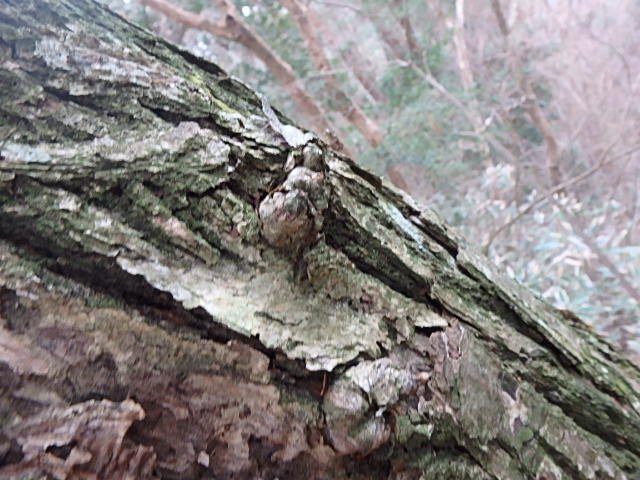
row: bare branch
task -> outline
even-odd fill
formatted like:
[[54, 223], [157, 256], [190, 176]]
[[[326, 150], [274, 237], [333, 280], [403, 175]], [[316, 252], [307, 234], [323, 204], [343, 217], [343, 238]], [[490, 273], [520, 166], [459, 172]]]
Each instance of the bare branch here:
[[575, 177], [565, 181], [557, 185], [541, 195], [531, 202], [512, 218], [492, 233], [489, 239], [483, 248], [483, 252], [487, 254], [493, 242], [498, 235], [510, 227], [525, 215], [533, 210], [536, 206], [560, 192], [588, 178], [605, 166], [640, 150], [640, 145], [636, 145], [630, 149], [607, 159], [608, 151], [604, 153], [603, 160], [581, 174]]
[[[265, 64], [280, 83], [289, 93], [298, 106], [301, 112], [318, 131], [323, 132], [329, 131], [337, 132], [336, 128], [332, 125], [322, 107], [318, 104], [304, 87], [303, 83], [297, 75], [291, 65], [284, 61], [246, 22], [233, 3], [228, 0], [218, 0], [218, 4], [224, 9], [226, 15], [223, 22], [214, 22], [203, 15], [189, 12], [173, 5], [166, 0], [137, 0], [140, 2], [164, 14], [171, 19], [189, 26], [241, 44], [255, 55]], [[339, 139], [344, 143], [341, 134]]]
[[[376, 147], [384, 140], [379, 126], [341, 89], [334, 75], [326, 75], [324, 79], [325, 90], [336, 102], [337, 108], [344, 117], [358, 129], [372, 147]], [[280, 0], [281, 4], [290, 12], [306, 45], [307, 50], [317, 68], [321, 72], [331, 72], [331, 66], [318, 37], [317, 31], [309, 16], [307, 7], [298, 0]]]
[[165, 0], [138, 0], [139, 2], [152, 8], [162, 13], [173, 20], [195, 29], [206, 31], [214, 35], [233, 40], [231, 33], [225, 26], [223, 22], [218, 23], [214, 22], [203, 15], [192, 13], [175, 6]]
[[493, 135], [486, 131], [485, 125], [476, 125], [476, 119], [471, 111], [457, 98], [446, 89], [432, 74], [421, 69], [413, 63], [408, 62], [404, 62], [405, 65], [411, 68], [427, 83], [439, 93], [450, 103], [458, 109], [475, 128], [477, 137], [486, 139], [487, 142], [513, 163], [517, 163], [517, 157], [511, 152]]

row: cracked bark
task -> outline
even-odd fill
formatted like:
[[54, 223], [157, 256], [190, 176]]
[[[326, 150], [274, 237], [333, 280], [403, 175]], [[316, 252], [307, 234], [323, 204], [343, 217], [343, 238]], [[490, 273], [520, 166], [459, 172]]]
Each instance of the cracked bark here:
[[[640, 475], [639, 371], [571, 314], [556, 310], [499, 273], [436, 216], [316, 139], [314, 160], [313, 189], [286, 174], [304, 156], [268, 127], [258, 96], [214, 66], [131, 25], [96, 4], [82, 0], [2, 0], [0, 8], [0, 270], [0, 478], [22, 478], [44, 472], [60, 478], [273, 478], [634, 479]], [[261, 202], [274, 191], [303, 202], [297, 220], [314, 224], [301, 247], [279, 250], [266, 244], [257, 210]]]
[[341, 143], [345, 143], [344, 134], [337, 129], [327, 116], [321, 105], [315, 101], [291, 66], [280, 57], [254, 30], [246, 21], [235, 5], [229, 0], [221, 0], [217, 1], [218, 6], [225, 12], [224, 19], [220, 22], [215, 22], [200, 14], [195, 14], [180, 8], [165, 0], [138, 0], [142, 3], [157, 10], [180, 24], [195, 28], [238, 43], [246, 48], [260, 59], [291, 96], [305, 117], [313, 127], [323, 134], [328, 131], [339, 137]]

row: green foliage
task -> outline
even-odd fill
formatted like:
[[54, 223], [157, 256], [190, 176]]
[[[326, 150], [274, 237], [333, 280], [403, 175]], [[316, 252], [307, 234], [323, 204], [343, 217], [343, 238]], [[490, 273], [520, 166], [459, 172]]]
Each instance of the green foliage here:
[[396, 64], [391, 66], [385, 71], [381, 81], [381, 89], [389, 101], [389, 107], [393, 109], [403, 108], [412, 103], [424, 90], [424, 86], [414, 71], [403, 65]]
[[[639, 338], [634, 319], [640, 306], [620, 286], [618, 277], [599, 262], [595, 254], [585, 243], [582, 236], [574, 230], [559, 207], [553, 202], [548, 202], [516, 224], [493, 244], [491, 256], [512, 277], [541, 295], [546, 300], [559, 308], [571, 310], [602, 332], [611, 335], [615, 340]], [[469, 190], [449, 214], [461, 220], [461, 227], [470, 238], [478, 239], [478, 232], [482, 232], [480, 239], [486, 242], [489, 233], [504, 221], [504, 217], [513, 217], [517, 212], [516, 207], [495, 196], [514, 187], [513, 169], [505, 164], [492, 169], [488, 169], [473, 190]], [[556, 199], [573, 215], [589, 220], [585, 234], [601, 248], [632, 284], [640, 285], [640, 246], [624, 246], [625, 230], [618, 230], [610, 219], [624, 215], [623, 206], [614, 200], [586, 205], [561, 197]], [[524, 201], [532, 201], [539, 193], [533, 191]]]
[[447, 66], [448, 57], [447, 50], [450, 40], [446, 40], [436, 41], [430, 46], [426, 48], [426, 63], [428, 71], [437, 77], [442, 70]]
[[[246, 18], [265, 40], [267, 44], [285, 60], [303, 78], [316, 72], [306, 52], [302, 38], [288, 11], [275, 0], [265, 0], [252, 8], [252, 13]], [[242, 2], [236, 2], [239, 8], [248, 4]]]

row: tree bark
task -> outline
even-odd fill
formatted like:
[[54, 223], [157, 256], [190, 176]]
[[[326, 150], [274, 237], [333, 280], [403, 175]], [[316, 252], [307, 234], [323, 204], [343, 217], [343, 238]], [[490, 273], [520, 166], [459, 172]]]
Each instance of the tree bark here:
[[139, 0], [139, 2], [157, 10], [175, 21], [192, 28], [206, 31], [212, 34], [238, 43], [246, 48], [260, 59], [296, 103], [305, 119], [323, 135], [328, 130], [339, 137], [341, 142], [345, 143], [345, 137], [330, 121], [321, 105], [316, 102], [290, 64], [285, 61], [264, 41], [244, 19], [234, 4], [229, 0], [217, 0], [218, 4], [225, 13], [224, 21], [217, 23], [202, 15], [192, 13], [179, 8], [164, 0]]
[[62, 479], [182, 478], [287, 479], [634, 479], [640, 476], [640, 371], [570, 313], [556, 310], [501, 274], [441, 220], [316, 138], [269, 111], [255, 93], [210, 63], [156, 37], [87, 0], [1, 0], [0, 9], [0, 353], [0, 478], [36, 478], [41, 472]]

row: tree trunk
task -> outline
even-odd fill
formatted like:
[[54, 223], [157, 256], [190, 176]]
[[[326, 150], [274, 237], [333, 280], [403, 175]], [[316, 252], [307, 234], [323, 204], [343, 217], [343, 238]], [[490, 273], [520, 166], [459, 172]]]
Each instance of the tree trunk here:
[[173, 20], [189, 27], [205, 31], [217, 36], [239, 43], [261, 60], [298, 106], [300, 111], [312, 126], [325, 135], [327, 131], [337, 136], [343, 144], [346, 138], [330, 121], [320, 104], [318, 104], [307, 90], [291, 65], [282, 59], [254, 30], [246, 21], [235, 5], [231, 0], [218, 0], [217, 4], [225, 13], [224, 18], [219, 24], [200, 14], [195, 14], [179, 8], [165, 0], [139, 0], [139, 2], [157, 10]]
[[0, 10], [0, 342], [0, 478], [36, 478], [42, 472], [61, 479], [184, 478], [233, 479], [635, 479], [640, 477], [640, 372], [570, 313], [556, 310], [499, 273], [439, 219], [317, 139], [272, 112], [253, 92], [214, 65], [153, 36], [88, 0], [0, 0]]

